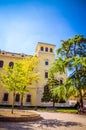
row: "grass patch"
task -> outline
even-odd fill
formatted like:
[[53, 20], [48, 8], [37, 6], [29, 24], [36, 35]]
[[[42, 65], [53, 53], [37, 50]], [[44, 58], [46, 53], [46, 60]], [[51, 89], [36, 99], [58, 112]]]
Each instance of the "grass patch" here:
[[[66, 107], [62, 107], [54, 108], [54, 109], [51, 107], [33, 107], [29, 106], [31, 107], [24, 107], [21, 109], [19, 108], [21, 107], [14, 107], [17, 109], [22, 110], [34, 110], [45, 111], [49, 112], [47, 111], [52, 112], [57, 112], [70, 113], [77, 113], [77, 109], [70, 107], [68, 107], [64, 108]], [[0, 106], [0, 108], [12, 109], [11, 108], [11, 106]]]
[[71, 113], [77, 113], [77, 109], [69, 108], [54, 108], [56, 109], [50, 108], [38, 108], [37, 110], [43, 111], [56, 112]]
[[77, 110], [75, 109], [63, 109], [59, 108], [54, 111], [58, 112], [69, 113], [77, 113]]

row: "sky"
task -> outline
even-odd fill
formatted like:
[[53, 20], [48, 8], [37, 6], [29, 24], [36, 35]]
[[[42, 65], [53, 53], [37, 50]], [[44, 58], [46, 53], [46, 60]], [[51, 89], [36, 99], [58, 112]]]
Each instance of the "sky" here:
[[38, 42], [42, 42], [51, 44], [55, 44], [57, 50], [61, 45], [61, 40], [68, 40], [66, 39], [71, 38], [75, 35], [79, 35], [78, 34], [84, 35], [85, 38], [86, 36], [86, 0], [0, 0], [0, 49], [3, 50], [11, 52], [19, 53], [23, 53], [31, 55], [34, 55], [35, 53], [35, 49]]

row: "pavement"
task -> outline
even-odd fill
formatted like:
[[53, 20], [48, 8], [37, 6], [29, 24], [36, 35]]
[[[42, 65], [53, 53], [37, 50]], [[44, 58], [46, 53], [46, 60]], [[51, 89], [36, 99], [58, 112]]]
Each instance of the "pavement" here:
[[40, 114], [43, 119], [37, 121], [27, 122], [0, 122], [0, 130], [86, 130], [86, 115], [74, 114], [62, 113], [58, 113], [42, 112], [38, 111], [39, 115]]

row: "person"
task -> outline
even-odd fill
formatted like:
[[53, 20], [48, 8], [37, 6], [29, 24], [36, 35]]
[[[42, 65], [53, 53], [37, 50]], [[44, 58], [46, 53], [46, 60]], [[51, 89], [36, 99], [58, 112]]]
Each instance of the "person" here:
[[80, 102], [78, 100], [76, 104], [75, 103], [75, 108], [76, 108], [78, 112], [77, 113], [81, 112], [80, 111]]
[[80, 104], [78, 100], [76, 104], [75, 105], [75, 106], [77, 109], [77, 111], [80, 107]]
[[83, 113], [83, 108], [80, 102], [78, 100], [75, 106], [76, 109], [77, 107], [77, 109], [78, 113], [77, 111], [78, 114]]
[[83, 113], [83, 108], [81, 104], [80, 103], [79, 112], [79, 113]]

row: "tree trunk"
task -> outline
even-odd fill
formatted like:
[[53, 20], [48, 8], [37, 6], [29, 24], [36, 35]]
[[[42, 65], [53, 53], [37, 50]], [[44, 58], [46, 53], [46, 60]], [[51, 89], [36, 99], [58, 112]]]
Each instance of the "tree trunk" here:
[[83, 98], [81, 96], [80, 101], [82, 108], [83, 106]]
[[14, 107], [15, 97], [15, 92], [13, 92], [13, 97], [12, 108], [11, 113], [13, 114]]
[[23, 94], [21, 94], [21, 109], [23, 106]]
[[80, 92], [80, 102], [82, 108], [83, 106], [83, 98], [81, 90]]
[[53, 97], [53, 108], [55, 108], [55, 99]]
[[[79, 89], [80, 99], [80, 104], [82, 108], [83, 106], [83, 96], [82, 91], [83, 90]], [[76, 73], [78, 71], [78, 67], [76, 65]], [[76, 78], [79, 79], [79, 75], [77, 75]], [[79, 84], [80, 86], [80, 82], [79, 80]]]

